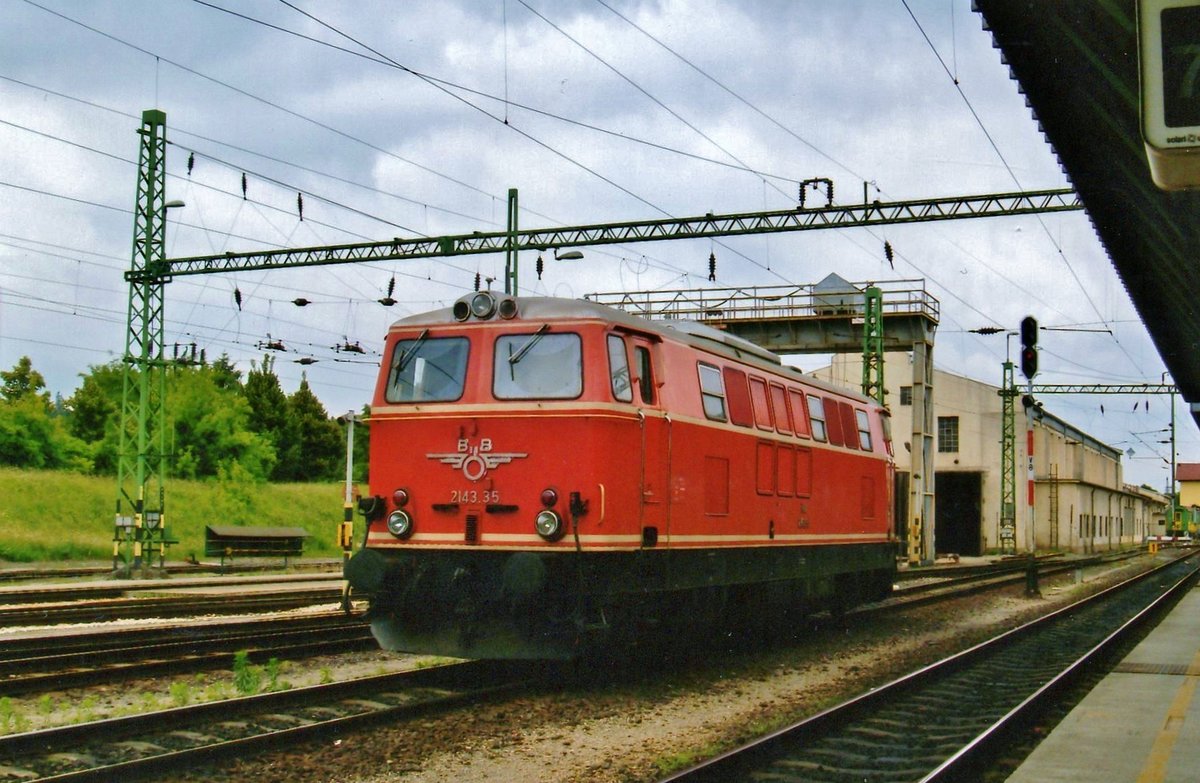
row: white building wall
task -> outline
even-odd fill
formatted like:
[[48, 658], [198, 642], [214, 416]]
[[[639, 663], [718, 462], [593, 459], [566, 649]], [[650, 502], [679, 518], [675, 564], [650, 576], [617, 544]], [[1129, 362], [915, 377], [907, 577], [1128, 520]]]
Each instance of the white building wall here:
[[[1053, 408], [1053, 399], [1046, 399], [1042, 410], [1033, 414], [1035, 521], [1029, 526], [1026, 413], [1018, 399], [1016, 410], [1016, 538], [1018, 550], [1104, 551], [1139, 544], [1155, 529], [1156, 519], [1161, 520], [1165, 498], [1154, 491], [1124, 486], [1120, 452], [1086, 435], [1046, 411]], [[934, 419], [958, 418], [958, 450], [943, 453], [935, 437], [935, 470], [982, 473], [981, 536], [984, 551], [996, 549], [999, 541], [1001, 477], [1002, 402], [997, 386], [935, 369], [934, 378]], [[902, 389], [911, 385], [912, 367], [909, 353], [888, 353], [884, 365], [886, 403], [893, 417], [897, 471], [908, 471], [912, 407], [901, 403]], [[861, 356], [837, 355], [829, 366], [811, 372], [815, 377], [858, 390], [861, 386]], [[1056, 494], [1057, 508], [1051, 508]]]

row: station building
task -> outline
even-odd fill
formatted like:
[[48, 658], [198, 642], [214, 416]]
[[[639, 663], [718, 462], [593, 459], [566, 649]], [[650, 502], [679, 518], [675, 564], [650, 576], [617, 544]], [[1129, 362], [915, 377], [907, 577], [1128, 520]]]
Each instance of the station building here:
[[[1031, 523], [1028, 502], [1028, 453], [1025, 409], [1016, 401], [1016, 551], [1045, 550], [1084, 553], [1108, 551], [1139, 544], [1164, 530], [1169, 498], [1153, 489], [1124, 484], [1120, 450], [1103, 443], [1042, 407], [1032, 409], [1034, 506]], [[938, 555], [977, 555], [1000, 551], [1002, 404], [999, 387], [934, 368], [933, 392], [935, 421], [935, 547]], [[907, 516], [912, 420], [912, 388], [904, 385], [912, 375], [910, 352], [885, 354], [886, 405], [891, 410], [896, 466], [896, 519], [900, 528]], [[861, 388], [862, 368], [861, 355], [835, 355], [830, 365], [810, 372], [817, 378], [852, 388]], [[907, 531], [896, 530], [903, 539]]]

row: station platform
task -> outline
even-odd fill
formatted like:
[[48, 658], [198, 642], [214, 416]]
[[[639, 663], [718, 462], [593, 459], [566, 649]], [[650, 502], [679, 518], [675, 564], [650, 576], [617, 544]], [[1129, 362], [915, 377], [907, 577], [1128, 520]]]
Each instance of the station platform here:
[[1149, 635], [1068, 714], [1008, 779], [1008, 783], [1190, 783], [1200, 782], [1200, 696], [1195, 695], [1200, 679], [1200, 588], [1193, 587]]

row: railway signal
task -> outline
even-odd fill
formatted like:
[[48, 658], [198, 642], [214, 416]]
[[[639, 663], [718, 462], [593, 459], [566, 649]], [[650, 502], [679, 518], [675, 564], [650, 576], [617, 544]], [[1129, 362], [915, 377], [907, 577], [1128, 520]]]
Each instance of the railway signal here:
[[1026, 378], [1031, 380], [1038, 371], [1038, 356], [1037, 345], [1038, 325], [1036, 319], [1031, 316], [1026, 316], [1021, 323], [1020, 330], [1021, 346], [1020, 361], [1022, 373]]

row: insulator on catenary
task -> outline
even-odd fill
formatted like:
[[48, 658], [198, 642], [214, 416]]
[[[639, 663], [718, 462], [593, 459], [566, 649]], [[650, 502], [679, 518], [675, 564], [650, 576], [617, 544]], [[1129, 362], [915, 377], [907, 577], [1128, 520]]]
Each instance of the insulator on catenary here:
[[241, 311], [242, 309], [242, 295], [239, 288], [235, 287], [234, 295], [234, 299], [238, 310]]
[[387, 296], [390, 298], [394, 292], [395, 286], [395, 277], [393, 274], [389, 281], [387, 289]]
[[295, 306], [302, 307], [306, 306], [311, 303], [311, 301], [301, 297], [291, 301]]
[[244, 171], [241, 175], [241, 187], [243, 195], [243, 200], [246, 200], [247, 196], [247, 177]]
[[195, 158], [194, 152], [190, 152], [187, 162], [187, 175], [190, 177], [194, 168]]
[[474, 290], [479, 292], [481, 283], [481, 276], [479, 272], [476, 272], [474, 279]]
[[544, 269], [544, 262], [542, 257], [539, 253], [536, 260], [536, 269], [537, 279], [541, 281]]
[[708, 267], [709, 269], [708, 280], [715, 282], [716, 280], [716, 263], [715, 252], [710, 252]]
[[311, 357], [303, 357], [293, 361], [302, 365], [310, 365], [315, 363], [319, 360]]
[[893, 270], [894, 270], [894, 251], [889, 241], [884, 241], [884, 251], [886, 259]]
[[297, 197], [297, 204], [299, 219], [301, 221], [303, 221], [303, 207], [304, 209], [302, 194], [298, 192]]

